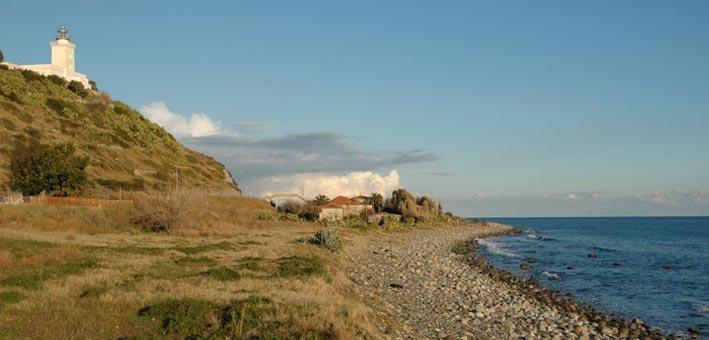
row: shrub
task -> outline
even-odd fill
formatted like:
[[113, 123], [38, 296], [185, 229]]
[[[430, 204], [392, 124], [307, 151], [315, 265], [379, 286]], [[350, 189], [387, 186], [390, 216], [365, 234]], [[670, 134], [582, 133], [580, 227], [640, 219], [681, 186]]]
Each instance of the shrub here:
[[86, 98], [89, 94], [89, 93], [85, 88], [82, 83], [78, 81], [73, 80], [71, 81], [70, 81], [68, 85], [68, 89], [83, 98]]
[[41, 144], [35, 140], [31, 140], [28, 144], [17, 144], [11, 156], [10, 168], [11, 172], [11, 187], [15, 190], [21, 191], [24, 195], [35, 195], [45, 192], [50, 195], [57, 196], [67, 196], [76, 194], [82, 191], [87, 178], [86, 169], [90, 158], [75, 155], [75, 147], [70, 143], [62, 143], [50, 145]]
[[0, 51], [0, 63], [4, 62], [4, 55], [1, 49]]
[[132, 223], [146, 231], [158, 233], [163, 232], [169, 233], [180, 226], [184, 221], [188, 204], [187, 196], [179, 193], [171, 193], [169, 194], [156, 194], [150, 195], [144, 194], [140, 194], [135, 197], [133, 201], [133, 206], [130, 219]]
[[67, 83], [65, 79], [56, 75], [50, 75], [46, 77], [49, 80], [53, 83], [58, 85], [65, 86], [67, 85]]
[[297, 214], [282, 212], [278, 212], [264, 211], [259, 214], [258, 219], [265, 221], [281, 221], [294, 222], [298, 222], [301, 220]]
[[29, 82], [30, 81], [40, 80], [44, 77], [42, 75], [36, 72], [29, 70], [21, 70], [21, 73], [24, 79]]
[[298, 214], [299, 217], [309, 221], [314, 221], [318, 219], [321, 211], [321, 207], [315, 204], [311, 203], [308, 203], [301, 207], [301, 208]]
[[283, 214], [279, 214], [279, 220], [281, 220], [289, 222], [299, 222], [300, 220], [299, 216], [297, 214], [289, 213], [281, 213]]
[[9, 66], [8, 65], [0, 64], [0, 70], [9, 70]]
[[89, 80], [89, 85], [90, 83], [91, 90], [96, 91], [98, 91], [97, 83], [93, 80]]
[[331, 227], [326, 227], [315, 234], [311, 242], [312, 243], [331, 251], [335, 251], [341, 248], [341, 240], [335, 228]]
[[425, 196], [417, 198], [404, 189], [401, 188], [394, 191], [391, 198], [387, 199], [384, 203], [384, 211], [390, 213], [402, 215], [406, 223], [413, 219], [416, 222], [432, 221], [442, 219], [443, 213], [441, 206], [431, 199]]
[[296, 214], [296, 215], [300, 213], [302, 207], [301, 205], [297, 203], [292, 201], [288, 201], [281, 205], [278, 209], [278, 211], [292, 214]]

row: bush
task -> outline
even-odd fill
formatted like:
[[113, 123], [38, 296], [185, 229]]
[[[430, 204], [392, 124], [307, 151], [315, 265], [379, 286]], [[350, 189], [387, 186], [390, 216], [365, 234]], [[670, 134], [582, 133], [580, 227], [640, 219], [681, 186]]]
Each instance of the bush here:
[[185, 218], [188, 207], [188, 200], [186, 195], [178, 193], [170, 193], [168, 194], [156, 194], [150, 195], [144, 194], [140, 194], [134, 198], [130, 219], [132, 223], [146, 231], [158, 233], [163, 232], [168, 233], [174, 230], [184, 223]]
[[67, 196], [80, 193], [87, 179], [86, 168], [90, 158], [75, 155], [75, 146], [70, 143], [61, 143], [50, 145], [41, 144], [33, 139], [27, 144], [17, 144], [11, 156], [10, 166], [11, 174], [11, 187], [15, 190], [21, 191], [24, 195], [36, 195], [44, 192], [53, 196]]
[[440, 205], [431, 199], [425, 196], [417, 198], [404, 189], [397, 189], [392, 193], [392, 197], [388, 199], [384, 202], [384, 211], [390, 213], [403, 215], [405, 224], [412, 220], [416, 222], [433, 221], [443, 219], [443, 211]]
[[56, 75], [50, 75], [46, 77], [49, 80], [53, 83], [58, 85], [65, 86], [67, 85], [67, 83], [65, 79]]
[[4, 62], [4, 55], [1, 49], [0, 51], [0, 63]]
[[310, 221], [314, 221], [318, 219], [321, 209], [317, 204], [311, 202], [304, 205], [302, 205], [296, 202], [289, 201], [286, 202], [277, 209], [279, 213], [284, 216], [280, 220], [293, 221], [299, 221], [300, 218]]
[[308, 203], [301, 207], [301, 208], [298, 214], [299, 217], [309, 221], [314, 221], [318, 219], [319, 217], [320, 212], [322, 211], [321, 207], [316, 204], [310, 203]]
[[297, 214], [281, 212], [276, 212], [264, 211], [259, 214], [258, 219], [266, 221], [281, 221], [294, 222], [298, 222], [301, 220]]
[[341, 248], [341, 240], [335, 228], [331, 227], [328, 227], [317, 232], [314, 236], [311, 242], [317, 245], [333, 252]]
[[89, 94], [89, 93], [85, 88], [82, 83], [78, 81], [73, 80], [71, 81], [70, 81], [68, 85], [68, 89], [83, 98], [86, 98]]
[[297, 203], [292, 201], [288, 201], [281, 205], [278, 209], [278, 211], [286, 213], [295, 214], [299, 214], [301, 210], [302, 206], [301, 205]]
[[89, 80], [89, 85], [90, 83], [91, 90], [96, 91], [98, 91], [97, 83], [93, 80]]
[[36, 72], [29, 70], [21, 70], [21, 73], [24, 79], [29, 82], [30, 81], [40, 80], [44, 77], [42, 75]]

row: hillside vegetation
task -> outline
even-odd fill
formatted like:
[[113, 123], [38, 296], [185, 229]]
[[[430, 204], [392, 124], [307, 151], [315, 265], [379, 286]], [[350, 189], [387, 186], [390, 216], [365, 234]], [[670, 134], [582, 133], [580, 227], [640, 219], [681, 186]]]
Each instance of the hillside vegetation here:
[[124, 191], [163, 190], [174, 187], [179, 169], [179, 186], [183, 188], [224, 192], [238, 192], [238, 187], [224, 166], [211, 157], [186, 148], [161, 127], [149, 121], [138, 112], [122, 102], [113, 100], [106, 94], [85, 90], [56, 76], [45, 77], [30, 71], [0, 69], [0, 190], [8, 190], [10, 156], [17, 143], [28, 145], [33, 139], [43, 143], [55, 143], [70, 142], [74, 144], [79, 155], [90, 157], [87, 169], [88, 181], [87, 190], [89, 195], [104, 196], [114, 196], [119, 189]]

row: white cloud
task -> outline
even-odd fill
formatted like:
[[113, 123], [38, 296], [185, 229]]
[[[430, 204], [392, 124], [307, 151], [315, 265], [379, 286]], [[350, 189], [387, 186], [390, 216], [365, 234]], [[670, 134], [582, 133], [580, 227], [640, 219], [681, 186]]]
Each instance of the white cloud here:
[[170, 111], [164, 102], [154, 102], [140, 107], [140, 112], [148, 119], [161, 126], [177, 137], [205, 137], [219, 134], [221, 129], [221, 124], [213, 120], [203, 113], [192, 113], [188, 119], [187, 117]]
[[273, 193], [296, 193], [300, 194], [303, 189], [306, 198], [311, 198], [318, 194], [323, 194], [332, 198], [339, 195], [349, 196], [353, 196], [361, 194], [366, 195], [376, 192], [386, 196], [392, 191], [400, 187], [400, 177], [397, 170], [391, 170], [388, 174], [383, 176], [377, 173], [370, 171], [362, 171], [352, 172], [342, 175], [320, 173], [304, 174], [300, 174], [289, 176], [281, 176], [265, 178], [252, 185], [254, 186], [249, 191], [267, 195]]
[[444, 207], [464, 216], [705, 216], [709, 214], [709, 192], [698, 189], [676, 189], [671, 191], [649, 194], [635, 194], [584, 192], [557, 193], [541, 195], [474, 196], [446, 197], [442, 199]]

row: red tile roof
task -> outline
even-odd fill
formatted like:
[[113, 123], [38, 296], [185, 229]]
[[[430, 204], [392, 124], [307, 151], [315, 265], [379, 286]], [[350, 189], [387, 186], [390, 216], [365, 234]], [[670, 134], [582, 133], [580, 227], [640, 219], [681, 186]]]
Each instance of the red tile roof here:
[[337, 196], [337, 197], [333, 199], [329, 202], [326, 204], [321, 207], [323, 208], [338, 208], [349, 205], [362, 205], [362, 204], [358, 202], [344, 196]]

